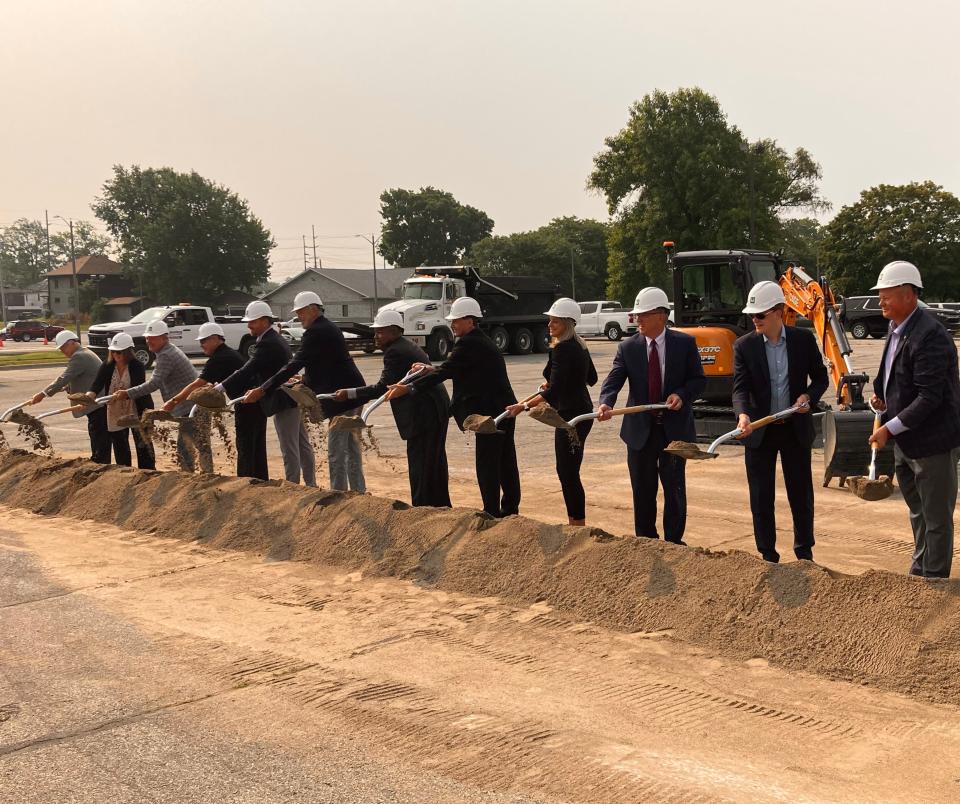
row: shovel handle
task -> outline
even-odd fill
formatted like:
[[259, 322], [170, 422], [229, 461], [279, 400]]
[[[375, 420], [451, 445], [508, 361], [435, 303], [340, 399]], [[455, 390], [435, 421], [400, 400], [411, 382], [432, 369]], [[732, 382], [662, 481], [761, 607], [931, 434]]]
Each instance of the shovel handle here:
[[634, 413], [664, 410], [668, 410], [669, 406], [665, 404], [644, 404], [620, 408], [616, 408], [609, 411], [610, 416], [616, 416], [630, 414]]

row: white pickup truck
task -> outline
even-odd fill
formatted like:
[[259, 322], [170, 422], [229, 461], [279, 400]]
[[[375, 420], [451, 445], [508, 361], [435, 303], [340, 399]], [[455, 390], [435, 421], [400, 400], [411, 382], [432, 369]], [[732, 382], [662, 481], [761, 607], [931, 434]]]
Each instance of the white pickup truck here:
[[581, 318], [577, 328], [577, 333], [582, 336], [594, 336], [601, 335], [612, 341], [618, 341], [626, 334], [633, 334], [637, 329], [636, 323], [631, 320], [629, 310], [624, 308], [618, 301], [580, 301]]
[[88, 340], [91, 350], [103, 359], [107, 356], [108, 341], [115, 335], [122, 332], [130, 335], [134, 341], [135, 356], [147, 368], [154, 363], [154, 355], [148, 350], [143, 334], [146, 326], [150, 321], [161, 318], [168, 324], [170, 342], [189, 355], [203, 355], [200, 344], [196, 339], [201, 325], [208, 322], [218, 322], [224, 330], [226, 343], [246, 357], [254, 339], [240, 317], [215, 316], [210, 308], [182, 304], [147, 308], [127, 322], [115, 322], [92, 325], [88, 331]]

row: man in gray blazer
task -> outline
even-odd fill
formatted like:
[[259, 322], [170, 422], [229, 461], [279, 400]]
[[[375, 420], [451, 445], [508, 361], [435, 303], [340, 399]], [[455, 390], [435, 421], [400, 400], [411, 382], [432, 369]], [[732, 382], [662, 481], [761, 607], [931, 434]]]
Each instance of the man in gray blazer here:
[[[32, 398], [31, 402], [35, 404], [64, 390], [70, 393], [86, 393], [92, 386], [102, 362], [94, 353], [82, 347], [79, 336], [70, 330], [63, 330], [56, 335], [55, 345], [68, 359], [67, 367], [60, 377]], [[91, 445], [91, 461], [103, 464], [110, 464], [111, 446], [106, 419], [106, 408], [102, 406], [89, 411], [73, 413], [75, 419], [87, 415], [88, 433]]]

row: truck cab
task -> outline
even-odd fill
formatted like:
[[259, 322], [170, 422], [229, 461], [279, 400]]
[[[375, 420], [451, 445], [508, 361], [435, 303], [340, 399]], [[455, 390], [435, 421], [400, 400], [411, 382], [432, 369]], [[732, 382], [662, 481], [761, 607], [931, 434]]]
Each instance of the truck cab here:
[[399, 312], [404, 318], [404, 336], [424, 348], [434, 361], [446, 359], [453, 344], [453, 335], [445, 318], [454, 300], [466, 295], [465, 279], [439, 274], [422, 274], [418, 268], [416, 273], [404, 281], [400, 299], [381, 308]]

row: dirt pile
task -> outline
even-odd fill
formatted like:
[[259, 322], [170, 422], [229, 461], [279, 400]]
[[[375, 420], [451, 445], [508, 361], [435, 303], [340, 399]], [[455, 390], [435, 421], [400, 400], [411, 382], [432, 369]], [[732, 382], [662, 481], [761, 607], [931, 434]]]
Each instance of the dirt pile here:
[[524, 605], [544, 601], [559, 613], [628, 631], [661, 632], [737, 659], [765, 658], [783, 667], [886, 688], [931, 700], [960, 701], [960, 585], [954, 581], [928, 581], [879, 571], [849, 577], [806, 562], [772, 566], [742, 552], [726, 553], [613, 536], [595, 529], [552, 526], [519, 516], [498, 521], [468, 509], [413, 509], [402, 502], [365, 495], [304, 488], [283, 482], [164, 472], [44, 458], [17, 450], [0, 458], [0, 503], [43, 513], [95, 520], [184, 540], [198, 540], [219, 548], [254, 551], [274, 560], [303, 560], [401, 578], [451, 591], [504, 598]]

